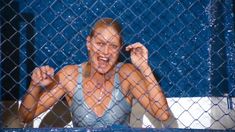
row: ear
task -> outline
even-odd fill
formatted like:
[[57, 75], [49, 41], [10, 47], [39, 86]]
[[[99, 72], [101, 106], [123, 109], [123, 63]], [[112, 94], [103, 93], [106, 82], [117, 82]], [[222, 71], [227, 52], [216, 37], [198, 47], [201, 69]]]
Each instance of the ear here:
[[86, 45], [89, 52], [91, 47], [89, 46], [91, 46], [90, 41], [91, 41], [91, 37], [89, 35], [86, 39]]

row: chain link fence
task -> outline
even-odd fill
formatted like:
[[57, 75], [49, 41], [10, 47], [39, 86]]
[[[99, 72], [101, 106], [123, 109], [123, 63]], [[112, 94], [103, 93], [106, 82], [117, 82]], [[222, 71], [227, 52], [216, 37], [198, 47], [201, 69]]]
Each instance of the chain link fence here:
[[[0, 4], [1, 18], [1, 29], [0, 68], [1, 117], [0, 122], [3, 128], [26, 127], [21, 125], [18, 118], [18, 109], [22, 99], [29, 86], [33, 69], [38, 66], [49, 65], [54, 68], [56, 72], [66, 65], [75, 64], [79, 64], [88, 60], [88, 56], [86, 44], [86, 38], [89, 34], [94, 23], [101, 18], [108, 17], [115, 19], [122, 25], [122, 30], [124, 46], [136, 42], [140, 42], [146, 46], [149, 51], [149, 64], [157, 78], [160, 85], [166, 96], [173, 117], [165, 123], [154, 118], [136, 101], [133, 102], [130, 123], [131, 127], [175, 128], [216, 129], [231, 129], [235, 130], [235, 113], [234, 109], [235, 83], [235, 61], [234, 24], [235, 20], [234, 16], [235, 4], [232, 0], [142, 0], [71, 0], [1, 0]], [[69, 107], [64, 98], [61, 98], [59, 102], [48, 111], [36, 118], [31, 124], [27, 124], [27, 127], [72, 127]], [[130, 62], [130, 54], [122, 50], [120, 60], [124, 62]]]

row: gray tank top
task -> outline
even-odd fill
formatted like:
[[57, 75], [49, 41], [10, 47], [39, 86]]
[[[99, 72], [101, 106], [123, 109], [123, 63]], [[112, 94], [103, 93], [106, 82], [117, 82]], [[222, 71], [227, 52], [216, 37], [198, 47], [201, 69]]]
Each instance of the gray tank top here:
[[131, 106], [130, 105], [126, 100], [121, 90], [121, 87], [118, 72], [123, 63], [118, 63], [115, 70], [114, 85], [112, 92], [112, 95], [111, 100], [108, 107], [104, 113], [101, 117], [97, 116], [95, 112], [87, 105], [84, 99], [82, 87], [82, 67], [80, 63], [78, 70], [79, 69], [78, 83], [76, 88], [75, 89], [75, 94], [74, 94], [72, 103], [70, 109], [72, 116], [73, 127], [105, 127], [115, 125], [128, 125], [129, 123], [131, 110]]

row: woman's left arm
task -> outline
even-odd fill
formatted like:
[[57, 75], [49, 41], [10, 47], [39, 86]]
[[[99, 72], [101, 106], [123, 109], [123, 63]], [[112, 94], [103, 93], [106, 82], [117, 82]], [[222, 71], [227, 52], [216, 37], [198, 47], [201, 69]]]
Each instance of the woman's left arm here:
[[[137, 90], [133, 90], [134, 95], [144, 94], [146, 95], [147, 93], [147, 99], [144, 99], [146, 96], [142, 99], [142, 105], [146, 107], [147, 105], [147, 108], [152, 115], [163, 121], [167, 120], [168, 119], [170, 115], [169, 113], [169, 109], [166, 98], [163, 93], [156, 79], [153, 74], [152, 70], [148, 64], [148, 50], [140, 43], [135, 43], [126, 47], [126, 51], [130, 51], [132, 64], [138, 69], [137, 74], [132, 74], [134, 80], [135, 81], [131, 80], [132, 84]], [[145, 103], [149, 103], [150, 105], [145, 104]], [[143, 80], [143, 81], [140, 80], [144, 79]]]

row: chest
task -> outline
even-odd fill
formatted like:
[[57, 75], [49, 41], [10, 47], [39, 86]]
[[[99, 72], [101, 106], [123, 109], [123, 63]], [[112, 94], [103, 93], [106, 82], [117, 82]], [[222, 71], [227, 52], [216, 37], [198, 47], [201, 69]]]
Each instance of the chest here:
[[70, 106], [71, 104], [77, 87], [80, 86], [82, 87], [82, 95], [86, 104], [93, 108], [97, 110], [97, 109], [102, 111], [103, 109], [108, 107], [112, 99], [113, 94], [115, 87], [115, 86], [119, 87], [120, 91], [124, 96], [125, 100], [130, 104], [131, 104], [132, 97], [130, 93], [128, 92], [130, 91], [129, 89], [130, 85], [129, 82], [121, 77], [117, 76], [116, 77], [114, 76], [110, 77], [109, 79], [104, 81], [95, 79], [95, 81], [91, 78], [87, 78], [83, 76], [81, 78], [80, 76], [81, 82], [78, 82], [79, 78], [79, 76], [78, 74], [69, 80], [72, 80], [66, 84], [67, 95], [65, 96], [67, 101]]
[[104, 112], [108, 110], [113, 103], [117, 103], [117, 100], [124, 100], [130, 103], [130, 101], [128, 98], [127, 92], [123, 89], [127, 88], [126, 84], [123, 83], [123, 85], [119, 80], [120, 78], [111, 77], [110, 79], [103, 81], [102, 80], [98, 81], [89, 80], [84, 80], [84, 82], [82, 88], [82, 97], [84, 98], [84, 102], [96, 115], [100, 117], [106, 113]]
[[[122, 118], [126, 118], [125, 114], [129, 114], [131, 110], [131, 106], [129, 101], [125, 94], [123, 94], [122, 90], [120, 87], [120, 85], [116, 85], [114, 81], [114, 85], [110, 85], [113, 87], [105, 90], [103, 89], [105, 88], [97, 88], [93, 85], [90, 86], [90, 88], [85, 89], [86, 87], [85, 86], [81, 87], [78, 87], [77, 91], [75, 93], [73, 98], [73, 102], [71, 106], [71, 112], [76, 116], [78, 116], [87, 115], [83, 118], [96, 119], [107, 119], [112, 121], [113, 120], [116, 121]], [[93, 89], [93, 91], [87, 91], [87, 89]], [[115, 120], [114, 119], [113, 117], [115, 117]]]
[[75, 93], [73, 98], [74, 98], [73, 102], [70, 108], [70, 110], [72, 114], [72, 119], [76, 126], [86, 126], [88, 125], [93, 127], [96, 126], [102, 127], [100, 126], [105, 125], [110, 125], [118, 123], [123, 124], [128, 121], [129, 116], [131, 111], [131, 107], [129, 103], [128, 104], [124, 96], [120, 91], [120, 89], [116, 88], [114, 88], [111, 94], [112, 96], [105, 98], [99, 103], [99, 101], [94, 101], [97, 100], [93, 98], [85, 95], [82, 89], [78, 89], [77, 93], [76, 91]]

